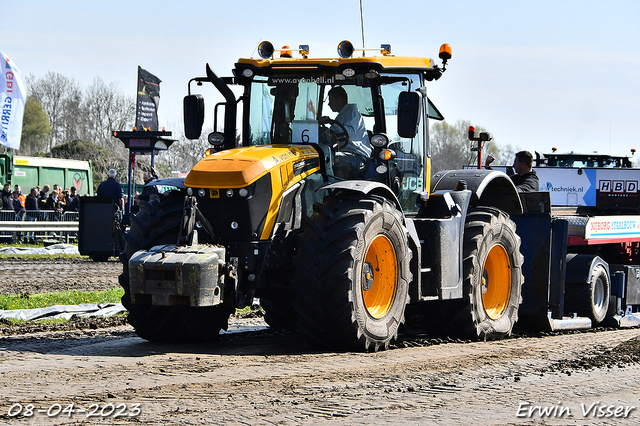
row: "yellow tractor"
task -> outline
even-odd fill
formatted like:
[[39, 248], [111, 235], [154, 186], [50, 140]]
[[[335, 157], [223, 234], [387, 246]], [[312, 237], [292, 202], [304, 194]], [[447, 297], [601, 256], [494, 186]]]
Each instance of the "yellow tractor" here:
[[[208, 154], [190, 171], [180, 189], [142, 203], [125, 238], [121, 284], [125, 290], [123, 301], [138, 335], [152, 341], [214, 341], [234, 310], [249, 305], [258, 298], [270, 327], [299, 330], [318, 346], [350, 350], [385, 350], [396, 337], [408, 309], [421, 314], [425, 330], [482, 339], [494, 339], [509, 335], [518, 316], [523, 278], [519, 236], [509, 215], [523, 213], [515, 186], [504, 172], [485, 170], [459, 170], [431, 174], [428, 121], [444, 119], [427, 96], [426, 83], [440, 79], [452, 54], [447, 44], [440, 47], [441, 66], [429, 58], [393, 56], [388, 44], [371, 56], [359, 56], [351, 43], [344, 41], [338, 45], [338, 58], [310, 59], [308, 46], [276, 50], [269, 41], [259, 44], [260, 58], [242, 58], [235, 64], [232, 77], [218, 77], [207, 64], [205, 76], [192, 79], [184, 103], [185, 135], [192, 140], [201, 136], [205, 115], [204, 99], [191, 88], [212, 83], [225, 99], [210, 110], [214, 117]], [[343, 97], [351, 112], [350, 120], [345, 120], [336, 102]], [[224, 113], [222, 132], [218, 132], [218, 116]], [[234, 94], [233, 87], [241, 88], [241, 95]]]

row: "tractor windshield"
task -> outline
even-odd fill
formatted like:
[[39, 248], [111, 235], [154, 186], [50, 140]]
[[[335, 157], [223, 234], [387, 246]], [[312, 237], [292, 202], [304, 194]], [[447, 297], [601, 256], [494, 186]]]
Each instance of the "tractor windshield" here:
[[[331, 88], [333, 81], [326, 80], [322, 77], [318, 78], [268, 78], [260, 76], [254, 79], [251, 84], [251, 93], [249, 109], [249, 128], [250, 136], [249, 141], [250, 145], [301, 143], [319, 143], [319, 129], [318, 117], [327, 116], [333, 120], [338, 114], [330, 109], [328, 103], [328, 92]], [[362, 87], [354, 85], [341, 85], [347, 93], [349, 103], [356, 105], [364, 118], [367, 130], [371, 131], [374, 125], [372, 100], [370, 87]]]
[[[289, 76], [280, 78], [256, 75], [250, 83], [250, 97], [248, 121], [248, 136], [244, 142], [253, 145], [303, 143], [328, 143], [323, 138], [328, 127], [319, 124], [319, 118], [325, 116], [335, 120], [338, 113], [330, 107], [328, 93], [334, 86], [342, 87], [347, 94], [347, 104], [354, 104], [362, 117], [369, 137], [376, 133], [385, 133], [390, 141], [388, 146], [395, 154], [388, 176], [388, 184], [397, 195], [406, 211], [415, 211], [416, 192], [424, 191], [428, 183], [425, 178], [426, 140], [427, 136], [424, 115], [420, 115], [417, 134], [413, 137], [401, 137], [398, 130], [398, 103], [401, 92], [414, 91], [421, 87], [422, 81], [420, 74], [382, 74], [377, 79], [369, 80], [357, 75], [349, 79], [339, 75], [331, 77], [319, 76]], [[426, 96], [423, 100], [423, 108], [428, 108]]]

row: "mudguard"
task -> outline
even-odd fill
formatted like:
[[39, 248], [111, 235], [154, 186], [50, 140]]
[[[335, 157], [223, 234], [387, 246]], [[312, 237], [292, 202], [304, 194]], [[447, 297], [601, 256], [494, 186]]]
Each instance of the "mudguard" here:
[[431, 178], [431, 193], [443, 190], [451, 190], [455, 189], [460, 181], [466, 181], [466, 188], [472, 191], [472, 205], [480, 205], [494, 207], [499, 209], [511, 215], [521, 215], [524, 211], [516, 188], [509, 176], [504, 173], [499, 171], [480, 169], [467, 169], [465, 170], [455, 170], [438, 172]]
[[388, 186], [378, 182], [358, 180], [343, 180], [345, 181], [330, 182], [319, 187], [318, 189], [331, 189], [335, 190], [339, 189], [359, 192], [365, 194], [371, 194], [381, 196], [394, 203], [394, 204], [399, 211], [402, 211], [402, 207], [395, 195]]

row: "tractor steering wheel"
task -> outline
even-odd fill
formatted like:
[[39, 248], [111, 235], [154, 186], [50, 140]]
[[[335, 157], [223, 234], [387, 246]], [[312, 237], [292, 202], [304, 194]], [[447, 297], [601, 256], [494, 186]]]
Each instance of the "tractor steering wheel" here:
[[[338, 150], [342, 150], [348, 145], [349, 141], [349, 137], [348, 132], [343, 124], [337, 121], [332, 119], [328, 119], [327, 124], [331, 125], [336, 124], [343, 131], [336, 132], [330, 128], [329, 129], [330, 134], [335, 141], [335, 143], [337, 146]], [[331, 144], [332, 146], [335, 144]]]

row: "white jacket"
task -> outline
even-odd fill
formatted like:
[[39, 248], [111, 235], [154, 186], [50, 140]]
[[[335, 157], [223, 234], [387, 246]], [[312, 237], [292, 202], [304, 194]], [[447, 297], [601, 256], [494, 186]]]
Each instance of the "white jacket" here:
[[[347, 146], [340, 150], [357, 154], [366, 157], [370, 156], [372, 150], [363, 118], [358, 109], [356, 104], [346, 104], [342, 109], [335, 119], [345, 127], [348, 133], [349, 138], [349, 142]], [[334, 124], [330, 129], [337, 133], [343, 133], [343, 131], [338, 125]]]

